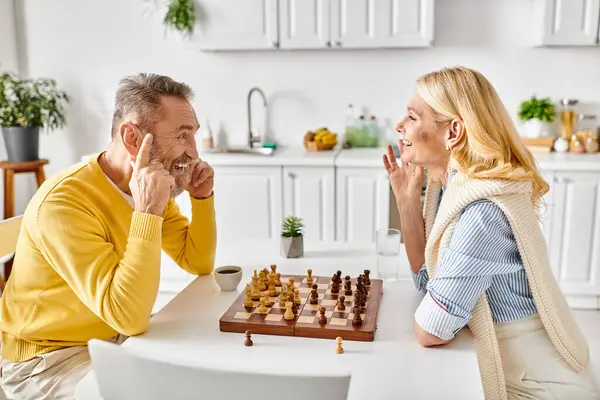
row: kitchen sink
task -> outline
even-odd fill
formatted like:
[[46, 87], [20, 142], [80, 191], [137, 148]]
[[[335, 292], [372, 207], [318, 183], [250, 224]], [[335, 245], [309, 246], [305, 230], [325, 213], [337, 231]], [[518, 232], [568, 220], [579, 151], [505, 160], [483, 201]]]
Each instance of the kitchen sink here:
[[236, 148], [213, 149], [205, 151], [208, 153], [217, 154], [243, 154], [265, 156], [270, 156], [274, 153], [275, 149], [271, 148], [257, 148], [240, 147]]

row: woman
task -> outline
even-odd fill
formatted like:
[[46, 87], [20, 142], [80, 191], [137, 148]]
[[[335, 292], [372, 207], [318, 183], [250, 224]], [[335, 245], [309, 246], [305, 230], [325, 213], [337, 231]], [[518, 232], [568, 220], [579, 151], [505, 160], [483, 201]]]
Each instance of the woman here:
[[[417, 340], [423, 346], [443, 345], [451, 341], [459, 330], [468, 325], [475, 339], [480, 371], [486, 399], [600, 399], [589, 365], [589, 350], [551, 271], [545, 243], [536, 213], [548, 188], [540, 173], [530, 152], [524, 147], [506, 110], [493, 87], [483, 75], [468, 68], [456, 67], [429, 73], [418, 79], [415, 92], [407, 107], [407, 114], [395, 127], [402, 137], [399, 143], [401, 160], [399, 165], [390, 146], [383, 158], [399, 208], [406, 249], [417, 288], [426, 293], [415, 314], [414, 328]], [[424, 210], [421, 209], [420, 197], [425, 168], [429, 172]]]

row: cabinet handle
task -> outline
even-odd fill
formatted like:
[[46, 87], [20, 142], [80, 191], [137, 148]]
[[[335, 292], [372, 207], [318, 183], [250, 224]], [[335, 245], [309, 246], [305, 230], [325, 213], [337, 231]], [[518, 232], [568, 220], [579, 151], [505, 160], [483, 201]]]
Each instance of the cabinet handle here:
[[567, 178], [561, 177], [557, 177], [556, 179], [555, 177], [555, 182], [558, 183], [565, 183], [569, 182], [569, 179]]
[[342, 46], [342, 42], [340, 41], [336, 41], [335, 44], [336, 46], [341, 47]]
[[332, 45], [331, 41], [326, 41], [325, 44], [327, 47], [331, 47]]
[[279, 48], [279, 42], [272, 42], [270, 43], [271, 47], [275, 48]]
[[287, 174], [289, 178], [293, 179], [296, 178], [296, 174], [292, 173], [293, 172], [288, 172]]

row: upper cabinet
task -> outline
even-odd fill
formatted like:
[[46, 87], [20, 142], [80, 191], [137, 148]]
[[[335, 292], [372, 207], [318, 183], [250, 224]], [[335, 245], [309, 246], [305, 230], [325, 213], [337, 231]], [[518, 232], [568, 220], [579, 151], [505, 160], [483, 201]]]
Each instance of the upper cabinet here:
[[330, 22], [330, 0], [316, 0], [312, 1], [302, 0], [279, 0], [279, 12], [280, 30], [279, 35], [280, 43], [280, 47], [286, 49], [306, 49], [325, 48], [331, 46]]
[[201, 10], [200, 31], [197, 35], [200, 47], [205, 50], [300, 49], [338, 49], [428, 47], [433, 43], [434, 11], [434, 0], [232, 0], [224, 1], [214, 0], [205, 0], [200, 3]]
[[600, 14], [600, 0], [571, 0], [567, 1], [557, 0], [534, 0], [534, 45], [539, 46], [590, 46], [597, 45], [598, 41], [599, 20]]
[[279, 47], [278, 10], [278, 0], [202, 0], [198, 5], [200, 14], [197, 42], [202, 50], [270, 49]]
[[405, 47], [423, 47], [430, 46], [433, 40], [434, 0], [331, 0], [331, 33], [334, 46], [345, 48], [382, 48]]

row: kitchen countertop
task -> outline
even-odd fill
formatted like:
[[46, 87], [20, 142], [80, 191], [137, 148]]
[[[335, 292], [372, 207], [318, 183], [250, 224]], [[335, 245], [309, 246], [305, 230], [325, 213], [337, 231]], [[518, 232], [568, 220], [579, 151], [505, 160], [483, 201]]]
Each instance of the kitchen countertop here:
[[[600, 171], [600, 153], [589, 154], [559, 153], [533, 153], [541, 170], [547, 170], [584, 171]], [[382, 156], [386, 152], [385, 148], [362, 148], [360, 149], [345, 149], [339, 152], [335, 161], [335, 166], [346, 167], [362, 167], [383, 168]]]
[[[214, 166], [249, 166], [253, 167], [260, 166], [295, 166], [379, 168], [384, 172], [382, 157], [386, 149], [382, 147], [374, 148], [361, 148], [343, 149], [339, 146], [333, 150], [320, 152], [307, 152], [304, 147], [296, 146], [279, 146], [272, 156], [241, 154], [207, 153], [199, 149], [200, 157]], [[589, 154], [559, 153], [533, 153], [541, 170], [558, 171], [600, 171], [600, 153]], [[82, 156], [83, 160], [87, 159], [90, 155]]]
[[296, 146], [295, 147], [279, 146], [271, 156], [247, 154], [231, 154], [204, 152], [199, 148], [199, 156], [213, 166], [304, 166], [327, 167], [333, 167], [334, 165], [336, 154], [339, 150], [339, 147], [330, 151], [312, 152], [308, 152], [304, 147]]
[[[252, 275], [252, 271], [276, 264], [278, 273], [304, 275], [309, 267], [315, 276], [330, 276], [338, 269], [345, 275], [355, 276], [368, 267], [372, 270], [371, 277], [376, 278], [376, 254], [374, 245], [339, 242], [306, 242], [304, 257], [296, 259], [287, 259], [279, 255], [279, 240], [257, 241], [247, 240], [217, 247], [216, 266], [237, 265], [243, 267], [243, 278], [235, 292], [221, 292], [211, 275], [198, 277], [158, 313], [152, 317], [148, 332], [128, 339], [123, 345], [130, 349], [168, 359], [180, 359], [206, 366], [233, 370], [280, 371], [281, 360], [288, 360], [294, 372], [309, 371], [316, 366], [329, 369], [349, 371], [352, 375], [348, 400], [374, 399], [484, 399], [473, 339], [468, 329], [462, 329], [450, 344], [437, 348], [422, 348], [416, 342], [413, 331], [414, 313], [423, 296], [409, 279], [384, 283], [377, 324], [377, 331], [373, 342], [344, 341], [344, 354], [340, 356], [334, 353], [335, 340], [253, 334], [254, 347], [243, 347], [244, 334], [220, 332], [218, 319], [242, 291]], [[77, 386], [75, 398], [87, 400], [99, 399], [94, 375], [91, 371]], [[406, 253], [402, 247], [398, 264], [400, 269], [409, 269]], [[435, 384], [430, 384], [431, 376], [435, 376]]]

